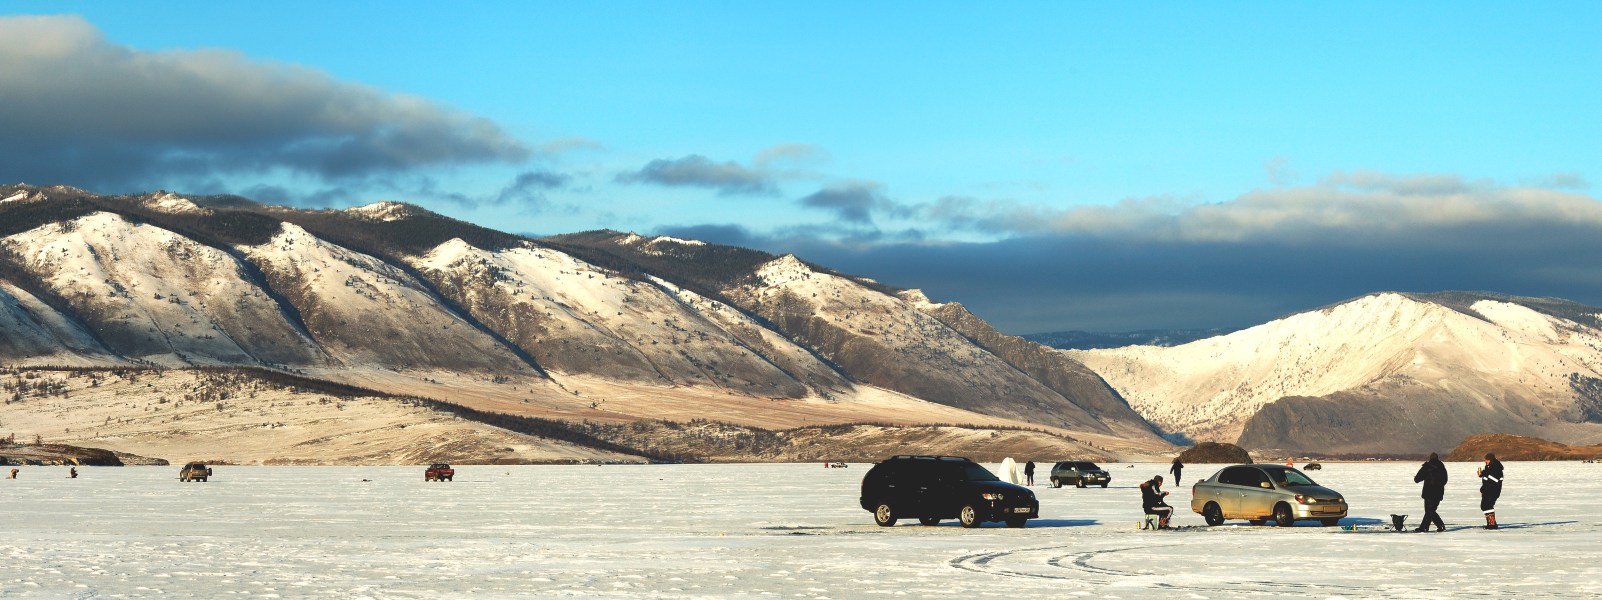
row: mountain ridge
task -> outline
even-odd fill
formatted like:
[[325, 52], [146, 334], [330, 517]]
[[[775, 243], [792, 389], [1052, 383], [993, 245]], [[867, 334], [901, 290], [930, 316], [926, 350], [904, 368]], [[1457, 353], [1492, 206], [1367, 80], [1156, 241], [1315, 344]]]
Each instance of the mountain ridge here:
[[[0, 368], [39, 369], [55, 365], [89, 368], [263, 368], [399, 394], [434, 398], [477, 411], [574, 421], [629, 422], [660, 418], [689, 420], [716, 413], [742, 426], [769, 427], [860, 422], [968, 424], [983, 427], [1044, 427], [1092, 454], [1091, 441], [1143, 451], [1167, 448], [1166, 443], [1097, 379], [1060, 391], [1036, 379], [1073, 366], [1065, 359], [1021, 369], [875, 282], [754, 250], [604, 231], [534, 239], [491, 230], [402, 203], [383, 202], [344, 210], [301, 210], [262, 204], [234, 196], [188, 198], [169, 192], [106, 197], [68, 187], [0, 186]], [[771, 303], [813, 277], [906, 328], [892, 338], [845, 304]], [[971, 395], [925, 384], [931, 377], [977, 393]], [[1114, 428], [1099, 417], [1117, 412]]]

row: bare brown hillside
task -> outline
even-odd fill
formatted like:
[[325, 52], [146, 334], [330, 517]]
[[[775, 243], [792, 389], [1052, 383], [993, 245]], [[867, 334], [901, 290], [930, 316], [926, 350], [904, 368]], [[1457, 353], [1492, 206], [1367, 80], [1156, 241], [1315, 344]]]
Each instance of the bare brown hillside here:
[[1449, 461], [1474, 462], [1481, 461], [1487, 453], [1494, 453], [1499, 460], [1531, 461], [1593, 460], [1602, 458], [1602, 445], [1573, 446], [1537, 438], [1506, 434], [1481, 434], [1467, 437], [1445, 457]]

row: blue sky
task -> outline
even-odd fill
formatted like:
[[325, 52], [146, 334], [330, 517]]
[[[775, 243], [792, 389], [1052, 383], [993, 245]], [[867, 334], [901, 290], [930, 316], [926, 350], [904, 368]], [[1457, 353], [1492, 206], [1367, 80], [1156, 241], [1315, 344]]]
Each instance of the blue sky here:
[[1474, 289], [1602, 303], [1601, 237], [1602, 3], [1307, 3], [803, 3], [162, 3], [9, 3], [0, 67], [0, 126], [25, 143], [0, 152], [0, 180], [71, 184], [107, 193], [168, 189], [191, 193], [232, 192], [278, 203], [336, 207], [399, 199], [503, 230], [540, 235], [603, 228], [684, 235], [784, 252], [967, 305], [1008, 332], [1243, 326], [1372, 291]]

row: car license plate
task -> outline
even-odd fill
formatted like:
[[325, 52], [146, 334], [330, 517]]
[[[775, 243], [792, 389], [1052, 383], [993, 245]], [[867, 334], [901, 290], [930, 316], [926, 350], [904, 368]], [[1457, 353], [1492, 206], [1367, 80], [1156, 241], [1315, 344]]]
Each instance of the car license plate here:
[[1012, 509], [1014, 513], [1028, 513], [1032, 512], [1030, 508], [1024, 507], [1020, 508], [1016, 508]]

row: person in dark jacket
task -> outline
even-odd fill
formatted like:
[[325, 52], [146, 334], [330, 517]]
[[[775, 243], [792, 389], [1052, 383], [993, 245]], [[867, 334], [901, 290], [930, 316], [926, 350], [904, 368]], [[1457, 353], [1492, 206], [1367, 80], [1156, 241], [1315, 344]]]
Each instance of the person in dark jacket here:
[[1421, 467], [1415, 476], [1415, 483], [1423, 482], [1422, 496], [1424, 500], [1425, 510], [1423, 521], [1414, 531], [1419, 532], [1428, 532], [1430, 524], [1435, 523], [1437, 533], [1444, 530], [1444, 523], [1436, 510], [1444, 497], [1444, 489], [1448, 479], [1447, 469], [1440, 460], [1437, 454], [1432, 452], [1427, 460]]
[[1027, 462], [1024, 468], [1024, 472], [1026, 479], [1026, 484], [1030, 486], [1034, 486], [1034, 480], [1035, 464], [1032, 460]]
[[1169, 528], [1169, 520], [1173, 509], [1165, 502], [1164, 498], [1168, 493], [1160, 489], [1164, 479], [1159, 475], [1150, 480], [1140, 484], [1144, 514], [1151, 514], [1158, 515], [1159, 519], [1158, 528], [1163, 529]]
[[1499, 529], [1495, 514], [1495, 504], [1501, 493], [1503, 480], [1503, 465], [1496, 458], [1493, 453], [1487, 453], [1484, 458], [1485, 466], [1475, 471], [1481, 480], [1481, 509], [1485, 516], [1486, 522], [1485, 529]]
[[1174, 477], [1176, 486], [1181, 484], [1181, 475], [1184, 465], [1177, 456], [1172, 462], [1170, 470], [1171, 473]]

